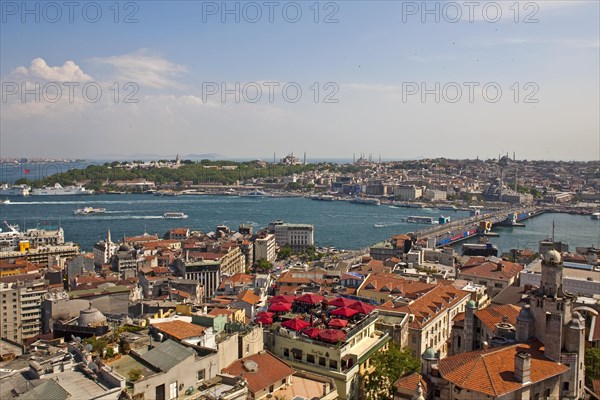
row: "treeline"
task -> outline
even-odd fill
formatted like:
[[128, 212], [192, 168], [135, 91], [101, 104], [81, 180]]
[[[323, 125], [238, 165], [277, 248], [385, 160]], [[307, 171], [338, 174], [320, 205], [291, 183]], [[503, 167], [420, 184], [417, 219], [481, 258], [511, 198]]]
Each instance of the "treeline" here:
[[[184, 160], [178, 168], [160, 167], [144, 167], [140, 166], [126, 167], [127, 163], [112, 162], [101, 165], [91, 165], [83, 169], [74, 169], [61, 173], [48, 176], [38, 181], [30, 181], [24, 178], [15, 183], [20, 184], [27, 184], [34, 187], [49, 186], [59, 183], [64, 186], [72, 185], [78, 182], [86, 182], [86, 187], [92, 189], [111, 188], [110, 182], [141, 179], [155, 182], [156, 185], [175, 183], [182, 186], [186, 184], [203, 184], [208, 183], [233, 184], [237, 181], [242, 181], [261, 178], [276, 183], [282, 177], [309, 171], [327, 171], [345, 173], [354, 172], [355, 167], [327, 163], [300, 165], [265, 164], [258, 161], [243, 162], [202, 160], [198, 162]], [[222, 167], [233, 167], [224, 169]]]

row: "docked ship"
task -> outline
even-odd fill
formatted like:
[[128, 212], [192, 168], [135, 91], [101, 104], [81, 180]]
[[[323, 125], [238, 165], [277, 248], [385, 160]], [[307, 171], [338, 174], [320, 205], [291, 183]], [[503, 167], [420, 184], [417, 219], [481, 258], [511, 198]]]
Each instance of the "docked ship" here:
[[432, 217], [424, 216], [410, 216], [405, 218], [404, 219], [405, 222], [413, 223], [426, 224], [433, 224], [437, 221]]
[[74, 212], [75, 215], [81, 215], [100, 214], [105, 214], [106, 212], [106, 208], [101, 208], [85, 207], [81, 209], [76, 209]]
[[258, 189], [256, 189], [249, 192], [243, 193], [239, 195], [242, 197], [253, 197], [257, 198], [264, 197], [271, 197], [271, 195], [269, 193], [262, 191]]
[[183, 219], [188, 218], [188, 215], [185, 214], [181, 212], [167, 212], [163, 214], [163, 218], [168, 219]]
[[30, 195], [77, 195], [92, 194], [94, 190], [89, 190], [82, 186], [70, 186], [64, 187], [57, 182], [54, 186], [50, 187], [44, 187], [32, 190]]
[[371, 198], [366, 198], [356, 197], [349, 202], [356, 204], [374, 205], [378, 206], [381, 204], [379, 199]]
[[30, 193], [31, 188], [29, 186], [25, 185], [14, 185], [10, 186], [7, 184], [3, 184], [1, 185], [0, 186], [0, 196], [28, 196]]

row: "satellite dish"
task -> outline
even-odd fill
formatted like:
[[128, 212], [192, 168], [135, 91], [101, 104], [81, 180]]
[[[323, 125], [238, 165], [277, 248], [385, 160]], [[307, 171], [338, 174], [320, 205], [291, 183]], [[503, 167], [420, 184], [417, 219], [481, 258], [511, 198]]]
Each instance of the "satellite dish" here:
[[86, 343], [85, 348], [88, 352], [91, 352], [93, 350], [93, 346], [91, 344], [87, 344]]
[[80, 337], [75, 336], [75, 337], [72, 338], [75, 340], [75, 341], [80, 343], [82, 340]]

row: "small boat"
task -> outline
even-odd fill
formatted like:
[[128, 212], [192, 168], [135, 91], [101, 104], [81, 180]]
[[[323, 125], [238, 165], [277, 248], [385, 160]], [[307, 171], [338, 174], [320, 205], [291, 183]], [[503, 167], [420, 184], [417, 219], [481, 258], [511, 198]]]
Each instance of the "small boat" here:
[[434, 224], [436, 220], [432, 217], [424, 216], [410, 216], [404, 219], [405, 222], [413, 223], [428, 224]]
[[163, 218], [168, 219], [183, 219], [188, 218], [188, 215], [185, 214], [181, 212], [167, 212], [163, 214]]
[[107, 209], [103, 208], [83, 207], [85, 208], [75, 210], [74, 213], [76, 215], [81, 215], [100, 214], [105, 214]]
[[0, 203], [0, 204], [4, 204], [5, 205], [10, 203], [10, 200], [8, 199], [3, 199], [5, 200], [1, 200]]
[[594, 220], [600, 220], [600, 212], [596, 212], [596, 213], [591, 214], [591, 218]]

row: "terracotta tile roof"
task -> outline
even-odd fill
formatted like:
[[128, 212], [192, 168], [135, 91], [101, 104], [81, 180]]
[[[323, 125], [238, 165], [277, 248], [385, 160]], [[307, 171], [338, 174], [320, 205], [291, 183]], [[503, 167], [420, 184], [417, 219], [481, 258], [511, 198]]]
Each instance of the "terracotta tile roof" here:
[[157, 329], [174, 338], [181, 340], [193, 337], [201, 336], [204, 334], [205, 328], [185, 321], [175, 320], [176, 321], [165, 322], [152, 325]]
[[399, 311], [410, 313], [415, 317], [413, 321], [409, 323], [410, 328], [420, 329], [426, 326], [433, 321], [435, 317], [466, 298], [470, 296], [469, 292], [463, 291], [450, 286], [437, 286], [408, 305], [395, 308]]
[[524, 387], [514, 376], [514, 363], [515, 355], [519, 352], [525, 352], [531, 355], [530, 379], [532, 384], [536, 383], [568, 371], [569, 367], [553, 361], [544, 356], [543, 345], [540, 341], [527, 342], [504, 347], [465, 353], [445, 358], [439, 361], [439, 371], [444, 379], [464, 389], [496, 397], [502, 396]]
[[475, 262], [471, 263], [471, 259], [464, 265], [463, 265], [459, 272], [459, 276], [468, 276], [501, 280], [508, 280], [516, 277], [523, 268], [523, 266], [519, 264], [506, 261], [501, 261], [497, 263], [487, 261], [479, 263]]
[[[293, 375], [294, 371], [290, 366], [266, 350], [253, 355], [231, 363], [227, 368], [223, 368], [222, 372], [235, 376], [242, 376], [248, 383], [249, 390], [253, 393], [257, 393]], [[256, 372], [250, 372], [244, 366], [244, 362], [253, 361], [258, 367]]]
[[418, 382], [420, 381], [422, 385], [423, 391], [425, 393], [427, 393], [427, 389], [428, 385], [426, 380], [422, 376], [419, 372], [414, 372], [414, 373], [401, 377], [394, 383], [394, 387], [398, 389], [403, 389], [411, 391], [415, 391], [417, 387]]
[[245, 302], [252, 305], [259, 303], [261, 299], [260, 296], [256, 295], [252, 290], [245, 290], [247, 291], [240, 292], [237, 297], [237, 300]]
[[360, 285], [359, 292], [366, 291], [388, 292], [393, 295], [408, 297], [414, 296], [431, 290], [436, 287], [436, 285], [424, 283], [423, 282], [407, 279], [396, 274], [386, 273], [374, 273], [369, 275], [365, 281]]
[[507, 322], [516, 327], [516, 319], [521, 309], [522, 308], [511, 304], [505, 304], [501, 305], [493, 304], [485, 308], [475, 311], [476, 316], [489, 330], [493, 332], [497, 323], [503, 322], [503, 317], [507, 317]]

